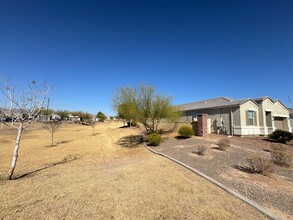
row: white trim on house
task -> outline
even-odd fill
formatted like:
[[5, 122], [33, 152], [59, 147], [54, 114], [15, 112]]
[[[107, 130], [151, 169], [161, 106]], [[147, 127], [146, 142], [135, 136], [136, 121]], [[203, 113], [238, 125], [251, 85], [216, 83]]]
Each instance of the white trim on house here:
[[261, 127], [259, 128], [260, 130], [260, 135], [268, 135], [272, 133], [275, 129], [274, 127]]
[[285, 118], [289, 118], [289, 116], [287, 115], [285, 115], [273, 114], [273, 117], [280, 117]]
[[234, 135], [244, 136], [242, 135], [247, 135], [251, 136], [255, 135], [259, 135], [261, 134], [260, 129], [260, 127], [258, 126], [235, 126], [233, 127]]

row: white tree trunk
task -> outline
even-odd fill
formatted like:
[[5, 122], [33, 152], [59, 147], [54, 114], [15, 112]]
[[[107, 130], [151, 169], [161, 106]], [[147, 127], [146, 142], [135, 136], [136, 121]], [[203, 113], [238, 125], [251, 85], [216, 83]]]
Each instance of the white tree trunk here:
[[18, 134], [17, 136], [15, 145], [14, 150], [13, 157], [10, 170], [9, 171], [7, 177], [8, 180], [11, 180], [15, 169], [18, 157], [18, 152], [19, 150], [21, 137], [23, 129], [23, 122], [21, 122], [18, 128]]

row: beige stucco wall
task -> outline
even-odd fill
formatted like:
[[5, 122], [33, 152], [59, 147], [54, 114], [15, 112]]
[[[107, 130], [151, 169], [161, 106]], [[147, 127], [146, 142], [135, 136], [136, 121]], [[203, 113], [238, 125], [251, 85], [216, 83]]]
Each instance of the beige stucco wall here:
[[192, 118], [196, 118], [196, 115], [203, 114], [208, 114], [208, 118], [210, 121], [208, 130], [213, 133], [217, 131], [217, 126], [221, 126], [221, 118], [224, 123], [224, 127], [226, 128], [228, 135], [230, 132], [230, 114], [231, 108], [229, 107], [227, 108], [223, 108], [207, 109], [203, 109], [191, 111], [186, 111], [185, 113], [184, 120], [192, 121], [191, 120]]
[[265, 99], [264, 101], [258, 103], [260, 108], [259, 109], [260, 126], [262, 130], [263, 128], [264, 130], [263, 134], [268, 134], [272, 132], [275, 129], [274, 122], [273, 120], [272, 123], [272, 128], [271, 130], [266, 132], [265, 129], [267, 129], [268, 126], [266, 122], [265, 113], [266, 111], [271, 112], [272, 112], [272, 121], [273, 119], [275, 117], [283, 117], [284, 119], [284, 126], [287, 127], [283, 129], [287, 130], [291, 130], [291, 127], [289, 119], [288, 121], [289, 116], [289, 112], [279, 101], [273, 102], [269, 99]]
[[241, 122], [240, 115], [240, 108], [238, 107], [234, 107], [233, 110], [233, 126], [238, 126], [242, 125], [239, 123]]
[[259, 126], [259, 107], [251, 101], [249, 101], [245, 103], [240, 106], [240, 116], [241, 126], [247, 126], [246, 123], [247, 118], [246, 111], [251, 110], [255, 111], [256, 113], [256, 125], [254, 126]]

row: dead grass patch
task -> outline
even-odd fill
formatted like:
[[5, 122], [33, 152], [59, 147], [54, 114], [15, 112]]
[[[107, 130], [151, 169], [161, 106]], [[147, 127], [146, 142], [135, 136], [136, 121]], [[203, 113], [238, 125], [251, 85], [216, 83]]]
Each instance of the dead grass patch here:
[[[9, 167], [13, 149], [11, 143], [0, 148], [1, 159], [0, 164], [0, 182], [2, 194], [0, 202], [1, 217], [7, 219], [41, 219], [50, 217], [50, 219], [166, 219], [267, 219], [255, 210], [191, 172], [168, 160], [152, 154], [144, 148], [137, 147], [130, 150], [117, 144], [118, 140], [124, 137], [139, 134], [139, 129], [119, 129], [120, 123], [104, 123], [98, 125], [96, 129], [101, 135], [95, 136], [90, 136], [90, 129], [84, 126], [72, 124], [62, 126], [56, 134], [56, 140], [64, 140], [65, 136], [68, 143], [63, 143], [62, 147], [46, 148], [42, 147], [51, 139], [47, 131], [34, 129], [30, 130], [32, 137], [23, 140], [20, 151], [20, 155], [15, 175], [19, 176], [37, 170], [34, 174], [11, 181], [2, 180]], [[78, 155], [78, 159], [62, 161], [69, 155]], [[40, 169], [58, 162], [62, 163], [44, 169]], [[5, 137], [0, 134], [0, 140]]]

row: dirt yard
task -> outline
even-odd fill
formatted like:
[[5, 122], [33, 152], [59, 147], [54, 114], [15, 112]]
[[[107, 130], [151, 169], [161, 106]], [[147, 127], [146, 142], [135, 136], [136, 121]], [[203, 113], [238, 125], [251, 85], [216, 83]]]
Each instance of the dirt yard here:
[[[159, 146], [153, 149], [164, 153], [185, 163], [213, 178], [250, 199], [258, 203], [269, 210], [281, 219], [293, 219], [293, 170], [292, 166], [288, 168], [275, 165], [273, 173], [267, 176], [249, 173], [247, 169], [248, 165], [247, 158], [255, 155], [259, 155], [270, 159], [271, 143], [263, 137], [233, 137], [229, 138], [232, 146], [225, 151], [220, 151], [216, 144], [218, 140], [225, 136], [209, 134], [206, 138], [194, 136], [188, 139], [179, 139], [175, 137], [179, 134], [175, 133], [165, 135], [165, 141]], [[204, 145], [207, 149], [202, 157], [194, 153], [198, 145]], [[286, 145], [289, 152], [293, 155], [292, 141]]]
[[5, 129], [0, 131], [0, 153], [1, 157], [0, 166], [0, 185], [1, 189], [0, 206], [0, 219], [153, 219], [266, 219], [265, 217], [249, 206], [238, 200], [191, 172], [168, 160], [151, 153], [142, 146], [136, 146], [126, 142], [135, 140], [139, 130], [134, 128], [118, 128], [123, 124], [111, 123], [98, 123], [93, 137], [91, 127], [72, 124], [63, 125], [55, 134], [55, 147], [50, 147], [50, 135], [48, 131], [42, 129], [37, 123], [24, 132], [19, 159], [13, 181], [5, 180], [6, 172], [8, 171], [12, 156], [15, 131]]

